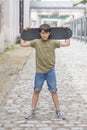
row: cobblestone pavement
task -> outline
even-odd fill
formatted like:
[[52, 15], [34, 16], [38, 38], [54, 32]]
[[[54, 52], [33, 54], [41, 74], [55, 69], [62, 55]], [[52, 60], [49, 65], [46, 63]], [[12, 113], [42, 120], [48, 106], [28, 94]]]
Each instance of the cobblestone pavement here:
[[61, 108], [64, 112], [67, 119], [65, 120], [58, 119], [56, 116], [53, 102], [49, 91], [48, 91], [46, 83], [44, 83], [43, 91], [41, 92], [39, 101], [37, 107], [37, 112], [36, 117], [30, 120], [25, 120], [25, 116], [27, 112], [31, 110], [31, 102], [33, 91], [33, 82], [35, 70], [35, 62], [34, 53], [32, 54], [24, 68], [19, 74], [19, 80], [15, 82], [15, 86], [10, 92], [3, 106], [1, 106], [0, 115], [0, 130], [87, 130], [87, 45], [83, 43], [77, 42], [73, 40], [71, 42], [71, 46], [65, 48], [61, 48], [56, 50], [56, 68], [58, 92], [60, 103]]

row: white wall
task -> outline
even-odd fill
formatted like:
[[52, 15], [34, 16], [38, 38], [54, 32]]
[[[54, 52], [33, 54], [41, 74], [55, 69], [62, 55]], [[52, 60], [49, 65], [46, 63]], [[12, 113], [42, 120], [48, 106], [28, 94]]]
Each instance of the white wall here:
[[29, 16], [29, 0], [24, 0], [24, 28], [29, 27], [30, 23]]
[[16, 39], [16, 37], [19, 33], [19, 0], [4, 0], [1, 2], [2, 6], [2, 13], [1, 20], [2, 22], [0, 36], [0, 52], [2, 52], [5, 48], [9, 47], [15, 43]]

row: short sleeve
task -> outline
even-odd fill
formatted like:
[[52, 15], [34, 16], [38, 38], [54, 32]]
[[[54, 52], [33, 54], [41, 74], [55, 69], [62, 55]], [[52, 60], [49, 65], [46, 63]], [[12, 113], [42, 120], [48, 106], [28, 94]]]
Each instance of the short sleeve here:
[[34, 48], [35, 48], [36, 44], [36, 40], [31, 40], [30, 42], [30, 46]]
[[54, 44], [55, 48], [60, 48], [60, 41], [56, 40], [54, 40]]

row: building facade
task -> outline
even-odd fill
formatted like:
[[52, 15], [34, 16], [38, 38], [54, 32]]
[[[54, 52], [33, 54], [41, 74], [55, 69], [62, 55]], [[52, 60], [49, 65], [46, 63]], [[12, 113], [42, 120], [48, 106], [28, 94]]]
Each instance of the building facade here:
[[6, 49], [4, 48], [11, 47], [16, 41], [17, 36], [21, 35], [20, 34], [20, 12], [21, 14], [20, 9], [21, 9], [20, 2], [24, 1], [23, 2], [23, 13], [21, 17], [23, 17], [23, 29], [25, 26], [29, 26], [29, 0], [0, 0], [0, 52], [4, 51]]

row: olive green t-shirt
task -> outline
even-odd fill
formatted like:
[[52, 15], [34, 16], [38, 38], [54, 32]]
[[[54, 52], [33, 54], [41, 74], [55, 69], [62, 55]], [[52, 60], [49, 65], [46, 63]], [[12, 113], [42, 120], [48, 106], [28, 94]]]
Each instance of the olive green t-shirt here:
[[36, 52], [36, 72], [41, 73], [45, 73], [52, 69], [54, 67], [55, 63], [55, 49], [60, 47], [60, 42], [56, 40], [47, 39], [49, 40], [45, 41], [41, 40], [43, 39], [37, 39], [30, 41], [30, 46], [35, 48]]

